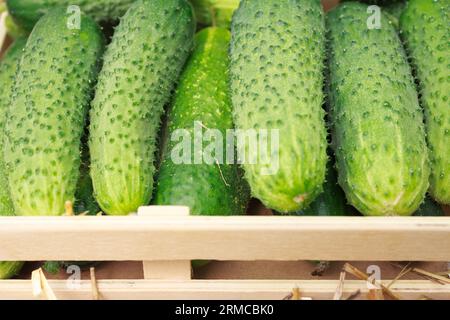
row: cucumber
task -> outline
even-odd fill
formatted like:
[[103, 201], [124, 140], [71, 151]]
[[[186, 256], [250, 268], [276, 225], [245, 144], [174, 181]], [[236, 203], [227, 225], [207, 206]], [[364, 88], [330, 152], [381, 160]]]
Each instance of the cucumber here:
[[107, 214], [122, 215], [134, 212], [141, 206], [149, 203], [153, 187], [154, 164], [158, 133], [164, 106], [169, 100], [175, 84], [192, 47], [195, 28], [195, 21], [190, 4], [184, 0], [142, 0], [134, 3], [127, 12], [117, 28], [104, 58], [104, 66], [100, 74], [95, 97], [93, 101], [90, 116], [90, 136], [91, 170], [95, 196], [100, 206]]
[[213, 26], [226, 28], [230, 28], [232, 18], [234, 11], [239, 7], [240, 0], [190, 0], [194, 8], [197, 20], [200, 24], [208, 26]]
[[[9, 47], [0, 63], [0, 150], [3, 150], [5, 125], [9, 108], [11, 96], [14, 84], [15, 77], [23, 51], [25, 47], [27, 39], [25, 38], [19, 38]], [[14, 215], [14, 209], [9, 190], [7, 174], [3, 154], [1, 154], [0, 159], [0, 215]]]
[[16, 215], [60, 215], [64, 213], [64, 205], [67, 200], [73, 201], [80, 162], [80, 141], [84, 126], [85, 118], [104, 45], [103, 35], [97, 24], [87, 16], [81, 15], [81, 29], [70, 29], [66, 27], [68, 18], [64, 9], [58, 8], [51, 11], [39, 21], [29, 38], [20, 64], [13, 90], [10, 112], [7, 120], [4, 152], [9, 178], [10, 191]]
[[[24, 48], [26, 44], [26, 38], [17, 38], [7, 51], [0, 62], [0, 150], [3, 150], [3, 145], [4, 129], [12, 91], [15, 76], [22, 54]], [[9, 190], [7, 175], [2, 153], [0, 153], [0, 215], [14, 215], [14, 209]], [[19, 272], [24, 262], [0, 262], [0, 279], [6, 279], [13, 276]]]
[[442, 207], [437, 203], [430, 197], [427, 196], [424, 203], [420, 206], [419, 210], [417, 210], [414, 214], [414, 216], [445, 216], [445, 213]]
[[[250, 161], [241, 155], [246, 178], [250, 185], [253, 195], [270, 208], [285, 213], [306, 208], [321, 193], [326, 171], [327, 155], [326, 129], [322, 105], [324, 96], [322, 91], [325, 48], [324, 18], [320, 1], [314, 0], [253, 1], [243, 0], [234, 16], [232, 23], [232, 36], [230, 52], [231, 60], [230, 72], [232, 100], [236, 127], [244, 132], [267, 130], [269, 138], [278, 130], [279, 138], [279, 151], [272, 155], [278, 155], [278, 169], [275, 156], [270, 162], [262, 161], [260, 152], [257, 161]], [[255, 146], [246, 138], [242, 149], [247, 157]], [[259, 134], [259, 143], [264, 138]]]
[[338, 180], [345, 192], [349, 202], [365, 215], [410, 215], [415, 212], [423, 201], [429, 185], [428, 180], [430, 170], [422, 114], [410, 69], [402, 46], [395, 29], [383, 13], [381, 17], [382, 29], [368, 29], [367, 24], [367, 5], [347, 2], [329, 12], [327, 21], [329, 30], [329, 54], [331, 119], [333, 123], [333, 140], [337, 161]]
[[8, 10], [16, 23], [26, 30], [31, 31], [34, 26], [40, 18], [52, 9], [59, 6], [67, 8], [73, 5], [79, 6], [82, 11], [99, 22], [103, 22], [107, 21], [116, 20], [121, 17], [135, 0], [6, 0]]
[[0, 279], [8, 279], [13, 277], [17, 275], [20, 271], [21, 270], [24, 263], [22, 262], [0, 262]]
[[[233, 128], [233, 124], [231, 100], [228, 91], [228, 69], [229, 63], [228, 48], [231, 35], [228, 30], [220, 28], [205, 28], [195, 36], [195, 49], [182, 75], [174, 100], [173, 106], [168, 115], [168, 136], [165, 143], [163, 154], [163, 160], [159, 173], [154, 203], [158, 205], [182, 205], [189, 206], [193, 215], [236, 215], [245, 213], [249, 199], [248, 188], [238, 165], [234, 164], [226, 164], [217, 158], [217, 163], [208, 164], [203, 161], [199, 164], [194, 164], [194, 156], [190, 160], [191, 164], [178, 164], [172, 160], [172, 153], [176, 151], [178, 140], [172, 141], [173, 135], [178, 129], [186, 130], [192, 138], [191, 150], [194, 150], [194, 122], [199, 122], [205, 128], [219, 130], [223, 138], [222, 143], [223, 149], [219, 151], [226, 155], [226, 131]], [[203, 151], [210, 143], [203, 142]]]
[[450, 2], [438, 0], [432, 1], [410, 0], [401, 18], [401, 29], [403, 38], [412, 61], [418, 78], [421, 100], [425, 113], [428, 144], [430, 150], [431, 164], [430, 193], [435, 200], [442, 204], [450, 204], [450, 110], [449, 103], [450, 81], [449, 73], [450, 69]]

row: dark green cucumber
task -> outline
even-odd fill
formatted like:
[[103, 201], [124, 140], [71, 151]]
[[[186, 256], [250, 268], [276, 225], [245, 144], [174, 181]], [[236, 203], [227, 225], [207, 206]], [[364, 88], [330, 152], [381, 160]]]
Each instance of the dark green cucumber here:
[[9, 184], [16, 215], [60, 215], [64, 213], [64, 203], [69, 200], [73, 202], [80, 162], [80, 141], [85, 121], [85, 117], [91, 97], [93, 86], [95, 82], [104, 45], [104, 40], [100, 29], [96, 23], [86, 16], [82, 15], [80, 29], [67, 29], [67, 16], [64, 9], [58, 8], [50, 12], [39, 21], [29, 38], [20, 64], [12, 94], [10, 110], [5, 131], [6, 135], [4, 152], [9, 178]]
[[[5, 123], [10, 102], [15, 76], [26, 42], [26, 38], [18, 38], [9, 48], [0, 62], [0, 150], [3, 150], [3, 142]], [[14, 215], [14, 209], [9, 190], [7, 174], [3, 157], [3, 153], [0, 153], [0, 216], [5, 215]], [[13, 276], [19, 272], [23, 264], [22, 262], [0, 262], [0, 279], [6, 279]]]
[[328, 13], [330, 88], [331, 118], [333, 125], [333, 136], [340, 184], [345, 191], [348, 201], [362, 213], [366, 215], [411, 215], [417, 210], [424, 199], [428, 187], [429, 165], [422, 111], [419, 105], [414, 82], [405, 54], [395, 28], [383, 13], [381, 17], [381, 29], [369, 29], [367, 25], [367, 5], [354, 2], [347, 2]]
[[122, 215], [134, 212], [141, 206], [149, 203], [153, 188], [154, 163], [159, 129], [164, 106], [169, 100], [173, 89], [184, 64], [192, 48], [195, 23], [191, 6], [186, 0], [140, 0], [133, 4], [122, 19], [116, 30], [104, 58], [104, 66], [100, 74], [90, 116], [90, 134], [91, 176], [93, 180], [95, 196], [100, 206], [107, 214]]
[[450, 204], [450, 103], [449, 99], [450, 85], [450, 0], [410, 0], [401, 18], [401, 31], [414, 66], [418, 80], [421, 97], [421, 102], [425, 112], [428, 145], [430, 150], [431, 163], [430, 194], [438, 202], [444, 204]]
[[[232, 28], [230, 79], [235, 123], [237, 128], [246, 132], [265, 130], [270, 138], [278, 129], [279, 141], [279, 152], [275, 151], [279, 166], [275, 169], [275, 157], [267, 164], [260, 160], [261, 152], [257, 153], [257, 161], [250, 162], [241, 155], [246, 178], [250, 185], [253, 195], [264, 203], [269, 208], [286, 213], [306, 208], [322, 191], [322, 186], [325, 179], [327, 158], [326, 151], [327, 146], [323, 104], [323, 76], [325, 49], [325, 33], [323, 11], [319, 0], [271, 0], [263, 1], [243, 0], [233, 17]], [[245, 138], [244, 149], [247, 158], [255, 145]]]
[[[190, 157], [190, 164], [185, 163], [179, 164], [173, 161], [171, 153], [176, 152], [179, 139], [173, 140], [173, 134], [180, 130], [184, 130], [192, 139], [189, 143], [194, 151], [194, 122], [201, 123], [202, 131], [209, 129], [217, 130], [221, 133], [223, 150], [217, 151], [226, 154], [226, 133], [228, 129], [233, 129], [232, 108], [228, 89], [228, 69], [229, 65], [228, 48], [231, 35], [228, 30], [219, 28], [205, 28], [195, 36], [196, 44], [195, 49], [182, 75], [173, 104], [168, 116], [168, 135], [163, 153], [163, 160], [159, 173], [154, 203], [158, 205], [182, 205], [189, 206], [193, 215], [234, 215], [245, 213], [249, 197], [248, 188], [238, 165], [234, 164], [227, 164], [217, 158], [217, 163], [204, 163], [194, 164], [193, 151]], [[210, 142], [202, 142], [205, 151]]]
[[41, 17], [52, 9], [59, 6], [67, 8], [74, 5], [79, 6], [82, 11], [93, 18], [98, 22], [100, 22], [116, 20], [121, 17], [135, 0], [8, 0], [6, 1], [9, 13], [18, 24], [25, 29], [30, 31]]
[[417, 210], [414, 214], [414, 216], [445, 216], [445, 213], [442, 207], [437, 203], [430, 197], [427, 196], [424, 203], [420, 206], [419, 210]]

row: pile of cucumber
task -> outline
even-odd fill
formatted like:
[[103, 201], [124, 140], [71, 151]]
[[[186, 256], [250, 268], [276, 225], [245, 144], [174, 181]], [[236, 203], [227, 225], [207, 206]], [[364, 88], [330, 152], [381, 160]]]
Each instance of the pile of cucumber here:
[[[134, 212], [142, 205], [187, 205], [195, 215], [244, 215], [251, 195], [279, 214], [316, 215], [411, 215], [419, 210], [419, 215], [442, 214], [437, 204], [450, 204], [450, 108], [448, 99], [450, 58], [450, 2], [443, 0], [383, 1], [377, 28], [372, 28], [368, 22], [373, 13], [364, 2], [348, 1], [325, 14], [319, 0], [197, 0], [190, 3], [186, 0], [38, 0], [7, 0], [7, 8], [16, 27], [29, 34], [28, 39], [19, 36], [0, 62], [0, 215], [63, 215], [66, 201], [73, 201], [78, 213], [125, 215]], [[232, 161], [224, 163], [215, 158], [208, 162], [195, 162], [214, 143], [228, 149], [227, 132], [232, 130], [277, 132], [276, 141], [277, 170], [268, 174], [269, 163]], [[182, 136], [195, 138], [184, 146], [193, 152], [192, 158], [180, 164], [174, 161]], [[20, 269], [21, 263], [0, 263], [0, 278], [10, 277]], [[196, 142], [196, 124], [203, 130], [211, 129], [219, 136]], [[99, 24], [117, 24], [109, 44]], [[249, 140], [244, 140], [241, 152], [254, 150]]]

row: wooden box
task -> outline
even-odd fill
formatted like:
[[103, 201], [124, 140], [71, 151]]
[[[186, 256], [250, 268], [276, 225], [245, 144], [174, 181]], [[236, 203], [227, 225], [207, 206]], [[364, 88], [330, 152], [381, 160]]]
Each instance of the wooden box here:
[[[0, 217], [0, 261], [33, 261], [54, 260], [77, 261], [134, 261], [134, 266], [141, 261], [142, 269], [141, 278], [128, 279], [126, 265], [121, 272], [125, 279], [104, 279], [96, 281], [102, 299], [283, 299], [297, 287], [303, 296], [315, 299], [332, 299], [339, 284], [339, 269], [322, 281], [306, 276], [302, 278], [283, 277], [283, 261], [311, 260], [344, 261], [377, 261], [377, 265], [390, 261], [428, 261], [450, 269], [444, 261], [450, 261], [450, 217], [284, 217], [266, 216], [212, 217], [189, 216], [187, 207], [143, 207], [138, 214], [124, 217]], [[259, 278], [243, 279], [242, 272], [228, 273], [223, 279], [217, 278], [192, 279], [191, 260], [198, 259], [225, 261], [238, 261], [241, 270], [249, 266], [251, 261], [257, 261], [260, 269], [280, 266], [276, 279]], [[435, 299], [450, 299], [450, 284], [437, 283], [420, 278], [396, 281], [389, 289], [404, 299], [420, 299], [423, 295]], [[75, 287], [69, 285], [68, 280], [50, 280], [48, 284], [58, 299], [92, 299], [92, 281], [80, 280]], [[32, 281], [28, 279], [0, 281], [0, 299], [34, 299], [32, 292]], [[352, 280], [348, 277], [343, 284], [342, 292], [344, 297], [358, 290], [363, 294], [358, 297], [365, 298], [368, 291], [374, 288], [368, 281]], [[4, 26], [0, 27], [0, 41], [4, 50], [7, 45]], [[391, 280], [384, 280], [379, 283], [389, 284]]]

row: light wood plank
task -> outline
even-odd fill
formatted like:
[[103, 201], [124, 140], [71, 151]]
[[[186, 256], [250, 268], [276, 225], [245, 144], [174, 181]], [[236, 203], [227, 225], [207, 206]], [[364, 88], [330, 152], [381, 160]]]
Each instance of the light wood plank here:
[[0, 260], [12, 260], [39, 261], [44, 260], [93, 261], [194, 260], [285, 260], [404, 261], [450, 261], [450, 218], [446, 217], [281, 217], [259, 216], [221, 217], [189, 216], [179, 217], [158, 215], [153, 217], [141, 217], [137, 216], [117, 217], [0, 217]]
[[[7, 12], [4, 12], [0, 14], [0, 57], [3, 50], [3, 47], [6, 39], [7, 33], [5, 22], [7, 16]], [[0, 2], [1, 4], [1, 0]]]
[[[273, 299], [280, 300], [287, 296], [294, 288], [299, 287], [302, 297], [310, 297], [314, 299], [332, 299], [335, 290], [338, 285], [339, 281], [321, 280], [317, 281], [311, 280], [217, 280], [210, 281], [204, 280], [180, 281], [157, 281], [139, 280], [135, 281], [125, 280], [99, 280], [98, 284], [99, 292], [104, 299], [230, 299], [255, 299], [260, 300]], [[404, 299], [420, 299], [423, 295], [436, 299], [450, 299], [450, 285], [440, 285], [429, 281], [414, 280], [410, 281], [398, 281], [390, 288]], [[31, 290], [31, 282], [27, 280], [2, 280], [0, 284], [0, 299], [34, 299]], [[92, 299], [90, 281], [82, 281], [79, 290], [69, 290], [66, 281], [54, 280], [48, 282], [59, 299]], [[358, 289], [362, 291], [358, 299], [365, 299], [368, 291], [367, 283], [363, 281], [346, 280], [343, 289], [343, 300]], [[391, 281], [387, 280], [383, 284], [387, 284]]]
[[144, 261], [143, 263], [144, 279], [149, 280], [190, 280], [192, 277], [192, 268], [190, 260], [181, 260], [179, 261]]
[[[148, 280], [153, 279], [180, 280], [190, 280], [192, 276], [192, 268], [190, 260], [178, 260], [176, 261], [143, 261], [143, 267], [144, 279]], [[153, 217], [164, 216], [176, 219], [180, 217], [185, 217], [189, 216], [190, 212], [188, 207], [174, 206], [149, 206], [145, 207], [140, 207], [138, 211], [138, 216], [143, 217]]]

